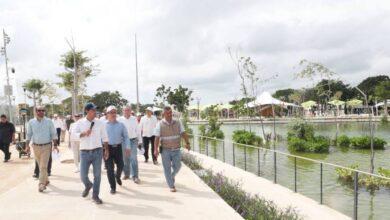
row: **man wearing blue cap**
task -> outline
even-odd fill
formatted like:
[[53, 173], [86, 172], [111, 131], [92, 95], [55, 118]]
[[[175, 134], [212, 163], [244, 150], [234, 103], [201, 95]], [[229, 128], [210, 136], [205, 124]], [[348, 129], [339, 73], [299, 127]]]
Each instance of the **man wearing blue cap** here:
[[[75, 126], [74, 130], [74, 134], [80, 137], [80, 176], [82, 181], [85, 186], [85, 189], [82, 194], [82, 198], [88, 196], [90, 189], [93, 188], [93, 193], [92, 200], [97, 204], [102, 204], [103, 202], [99, 197], [100, 184], [101, 180], [101, 171], [102, 157], [106, 161], [109, 155], [108, 146], [108, 136], [105, 128], [105, 124], [101, 121], [96, 119], [96, 106], [92, 103], [87, 103], [84, 108], [86, 113], [86, 117], [80, 120]], [[93, 167], [93, 172], [94, 180], [92, 184], [88, 177], [88, 173], [90, 165], [94, 166]], [[103, 149], [102, 142], [105, 150], [103, 154]]]

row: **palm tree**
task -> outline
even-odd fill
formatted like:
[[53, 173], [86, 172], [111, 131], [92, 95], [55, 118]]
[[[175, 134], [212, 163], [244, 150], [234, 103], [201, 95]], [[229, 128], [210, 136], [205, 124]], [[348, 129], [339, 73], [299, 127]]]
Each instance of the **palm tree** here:
[[29, 93], [28, 96], [28, 97], [33, 99], [34, 112], [37, 105], [37, 100], [39, 105], [41, 105], [42, 100], [42, 96], [44, 92], [45, 82], [39, 79], [30, 79], [23, 84], [23, 88]]

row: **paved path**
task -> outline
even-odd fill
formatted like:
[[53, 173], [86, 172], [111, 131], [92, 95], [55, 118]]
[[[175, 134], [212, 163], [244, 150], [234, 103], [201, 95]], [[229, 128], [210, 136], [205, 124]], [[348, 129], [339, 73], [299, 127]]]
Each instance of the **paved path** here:
[[[242, 218], [208, 187], [187, 167], [183, 166], [176, 179], [178, 192], [173, 194], [167, 188], [163, 174], [161, 164], [157, 166], [140, 162], [140, 172], [141, 184], [137, 185], [130, 181], [124, 181], [123, 187], [117, 187], [117, 195], [110, 195], [106, 174], [102, 175], [101, 194], [104, 204], [99, 206], [92, 203], [91, 198], [82, 198], [81, 193], [83, 186], [80, 181], [79, 175], [73, 172], [74, 168], [73, 163], [62, 163], [54, 160], [52, 173], [53, 175], [50, 179], [51, 183], [45, 193], [39, 193], [37, 189], [38, 182], [31, 177], [33, 168], [33, 159], [21, 159], [13, 157], [12, 161], [8, 163], [0, 163], [0, 218], [9, 220], [34, 219], [110, 219], [216, 219], [240, 219]], [[70, 151], [61, 147], [62, 159], [70, 158]]]

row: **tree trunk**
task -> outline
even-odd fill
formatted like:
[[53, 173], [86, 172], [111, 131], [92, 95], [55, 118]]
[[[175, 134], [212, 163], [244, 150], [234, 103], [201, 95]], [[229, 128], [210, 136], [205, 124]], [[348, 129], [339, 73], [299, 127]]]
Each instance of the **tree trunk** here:
[[388, 116], [388, 112], [387, 99], [385, 99], [384, 102], [384, 115], [387, 116]]

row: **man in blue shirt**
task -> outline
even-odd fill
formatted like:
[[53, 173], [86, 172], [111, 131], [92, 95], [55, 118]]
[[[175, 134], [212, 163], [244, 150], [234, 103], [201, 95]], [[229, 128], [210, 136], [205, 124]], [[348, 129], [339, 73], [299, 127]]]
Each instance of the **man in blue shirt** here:
[[[111, 189], [110, 193], [115, 195], [116, 191], [116, 181], [120, 185], [122, 185], [121, 178], [121, 174], [123, 170], [124, 163], [123, 158], [122, 148], [125, 148], [125, 152], [126, 156], [130, 156], [130, 144], [127, 130], [124, 124], [118, 121], [117, 120], [117, 110], [115, 106], [110, 106], [107, 108], [108, 120], [106, 126], [107, 133], [109, 142], [108, 141], [108, 146], [109, 154], [108, 159], [105, 161], [107, 169], [107, 175], [108, 179]], [[116, 164], [116, 173], [115, 175], [114, 164]]]
[[39, 175], [39, 192], [43, 192], [46, 188], [49, 183], [47, 169], [49, 158], [51, 154], [52, 146], [52, 141], [54, 148], [58, 153], [57, 142], [57, 134], [53, 122], [49, 119], [45, 117], [45, 108], [39, 105], [36, 109], [36, 118], [31, 119], [28, 123], [27, 135], [26, 140], [26, 151], [29, 153], [30, 149], [29, 145], [31, 140], [33, 146], [34, 156], [38, 164], [40, 172]]

